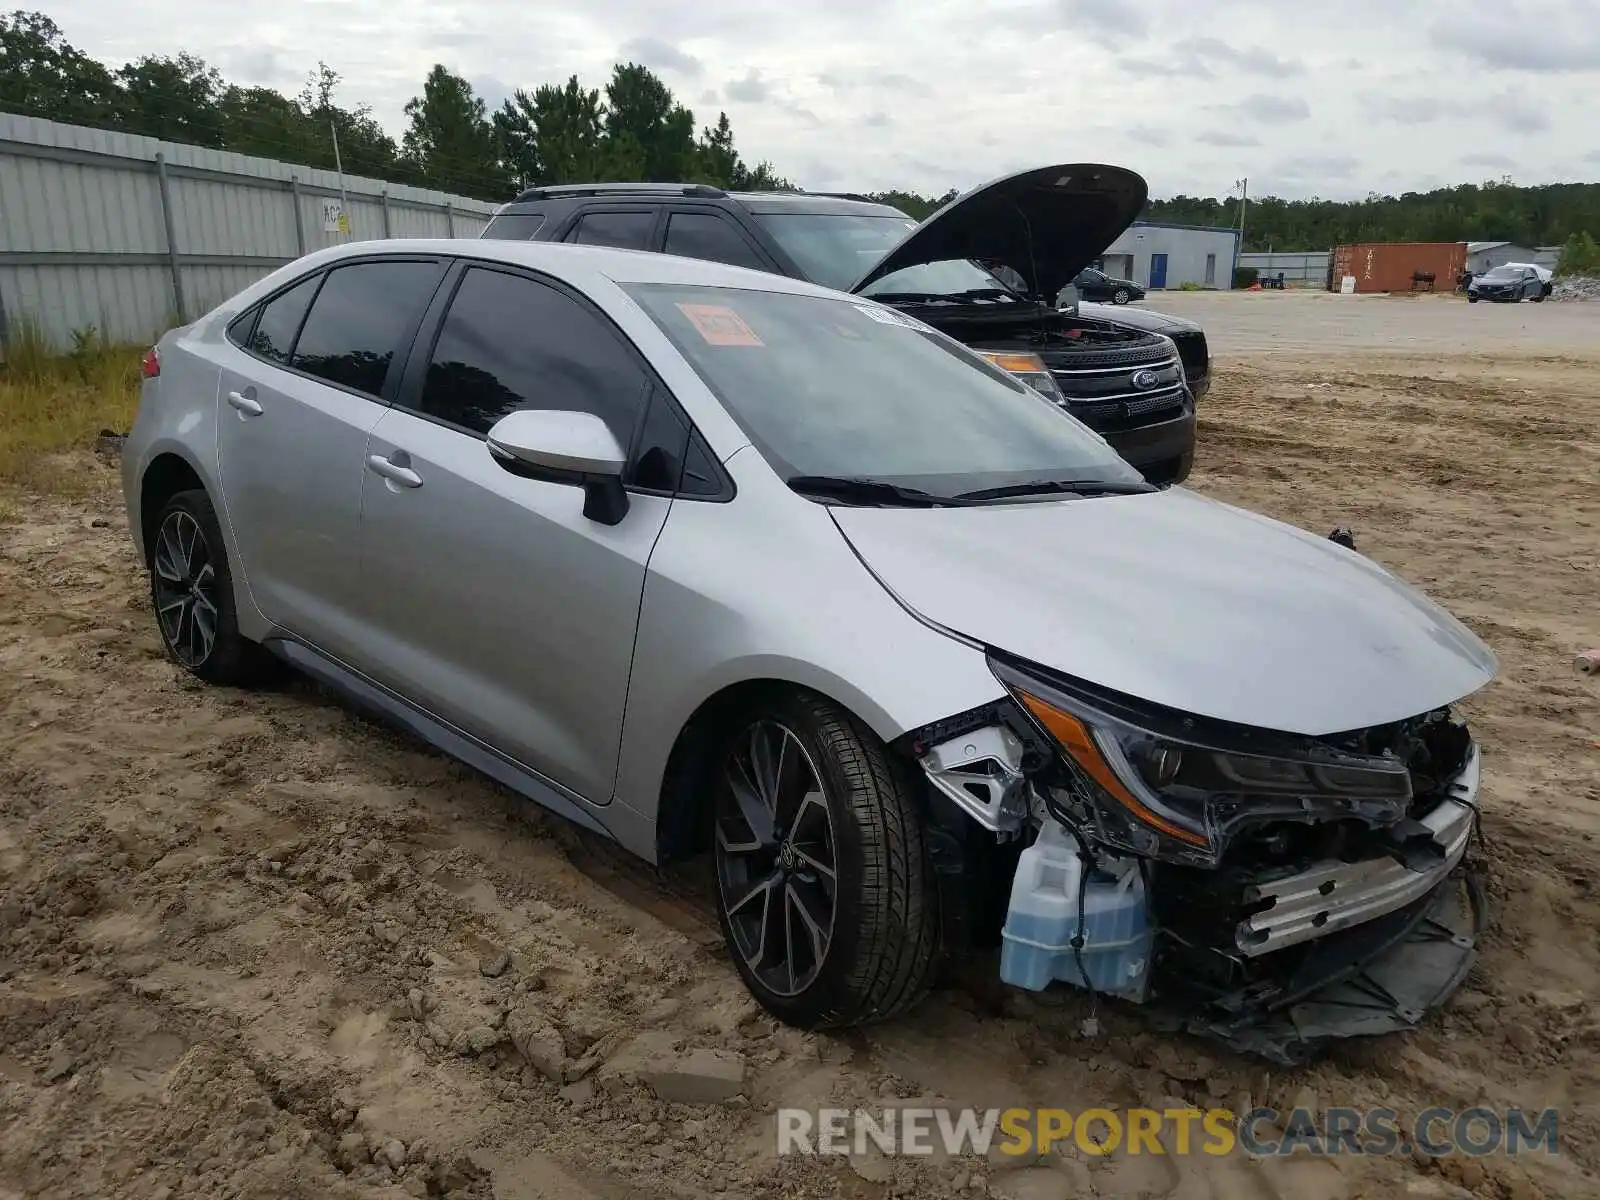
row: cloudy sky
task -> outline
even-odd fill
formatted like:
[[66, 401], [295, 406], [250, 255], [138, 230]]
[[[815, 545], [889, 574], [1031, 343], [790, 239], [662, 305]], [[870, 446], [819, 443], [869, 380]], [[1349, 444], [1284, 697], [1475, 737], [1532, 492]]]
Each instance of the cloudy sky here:
[[1348, 197], [1508, 176], [1526, 183], [1600, 178], [1600, 0], [785, 0], [283, 0], [251, 5], [196, 4], [186, 0], [57, 0], [44, 6], [77, 46], [114, 64], [145, 53], [197, 52], [232, 80], [294, 91], [320, 57], [345, 75], [341, 103], [364, 101], [397, 137], [404, 127], [402, 107], [435, 61], [469, 77], [493, 106], [511, 91], [577, 75], [589, 86], [601, 86], [614, 61], [632, 59], [655, 68], [704, 123], [726, 108], [746, 159], [770, 159], [780, 173], [811, 189], [962, 189], [1017, 167], [1089, 158], [1132, 166], [1148, 177], [1153, 195], [1221, 195], [1245, 175], [1255, 195]]

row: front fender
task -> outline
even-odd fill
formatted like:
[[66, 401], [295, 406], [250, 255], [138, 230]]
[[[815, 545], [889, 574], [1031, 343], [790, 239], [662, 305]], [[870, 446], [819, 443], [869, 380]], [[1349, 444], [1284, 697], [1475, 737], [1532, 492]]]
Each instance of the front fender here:
[[[1003, 698], [1004, 690], [989, 670], [982, 649], [935, 630], [907, 612], [858, 561], [824, 507], [800, 501], [774, 478], [769, 488], [749, 470], [736, 473], [740, 494], [729, 504], [675, 501], [651, 560], [640, 613], [614, 799], [641, 817], [641, 828], [653, 828], [667, 762], [680, 731], [705, 701], [732, 685], [754, 681], [783, 681], [819, 692], [849, 709], [885, 741], [934, 721]], [[736, 454], [729, 467], [747, 455], [766, 471], [753, 449]], [[654, 837], [648, 847], [634, 847], [651, 858]]]

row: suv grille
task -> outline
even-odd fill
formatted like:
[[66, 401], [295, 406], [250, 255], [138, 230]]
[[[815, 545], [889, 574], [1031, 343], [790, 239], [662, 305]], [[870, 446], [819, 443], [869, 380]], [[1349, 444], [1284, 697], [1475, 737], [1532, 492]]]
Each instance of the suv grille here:
[[[1099, 365], [1091, 367], [1051, 367], [1051, 373], [1066, 398], [1068, 411], [1098, 431], [1113, 431], [1141, 426], [1181, 415], [1186, 403], [1183, 371], [1176, 356], [1169, 355], [1152, 362], [1147, 352], [1142, 355], [1115, 355], [1114, 358], [1134, 357], [1146, 360], [1127, 365]], [[1140, 387], [1134, 379], [1155, 376]]]

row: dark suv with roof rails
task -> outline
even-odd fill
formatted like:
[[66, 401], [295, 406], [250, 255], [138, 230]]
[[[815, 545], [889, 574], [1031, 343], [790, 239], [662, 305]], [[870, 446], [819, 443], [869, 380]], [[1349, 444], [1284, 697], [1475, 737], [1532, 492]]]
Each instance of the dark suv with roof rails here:
[[693, 184], [603, 183], [533, 188], [501, 207], [481, 237], [571, 242], [646, 250], [724, 262], [808, 280], [901, 309], [1019, 375], [1102, 436], [1154, 484], [1180, 483], [1191, 471], [1195, 439], [1195, 402], [1208, 385], [1209, 355], [1204, 332], [1191, 322], [1140, 309], [1084, 304], [1062, 311], [1053, 306], [1058, 293], [1135, 219], [1148, 196], [1144, 179], [1129, 170], [1098, 164], [1066, 164], [1024, 171], [979, 187], [947, 204], [920, 224], [898, 209], [856, 195], [785, 192], [735, 193]]

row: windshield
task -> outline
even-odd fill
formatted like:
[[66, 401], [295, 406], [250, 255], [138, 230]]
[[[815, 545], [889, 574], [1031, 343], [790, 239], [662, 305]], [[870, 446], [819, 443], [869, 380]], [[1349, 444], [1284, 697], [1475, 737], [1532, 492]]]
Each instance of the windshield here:
[[1043, 480], [1138, 484], [1141, 478], [1101, 438], [1031, 389], [940, 333], [884, 306], [833, 298], [741, 289], [635, 284], [625, 288], [663, 330], [781, 476], [841, 477], [891, 483], [940, 497]]
[[1506, 266], [1496, 266], [1480, 277], [1486, 280], [1498, 282], [1506, 282], [1518, 280], [1523, 277], [1523, 269]]
[[[830, 214], [758, 213], [754, 216], [813, 282], [839, 290], [848, 290], [917, 225], [907, 217]], [[917, 295], [960, 297], [988, 303], [1016, 303], [1016, 299], [1002, 281], [969, 260], [948, 260], [909, 267], [880, 278], [863, 290], [864, 295]], [[998, 296], [965, 297], [970, 292], [1005, 293]]]

